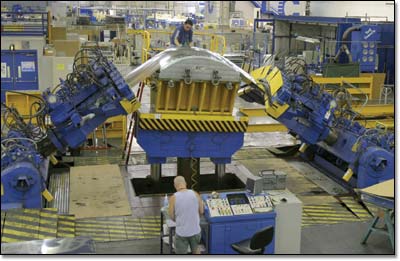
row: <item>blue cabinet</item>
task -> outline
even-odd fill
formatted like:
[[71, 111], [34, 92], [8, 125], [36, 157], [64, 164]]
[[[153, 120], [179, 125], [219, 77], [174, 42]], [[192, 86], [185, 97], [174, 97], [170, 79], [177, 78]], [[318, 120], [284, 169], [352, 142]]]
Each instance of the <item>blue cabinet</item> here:
[[[256, 232], [266, 227], [271, 226], [275, 227], [275, 220], [276, 214], [274, 211], [262, 213], [258, 213], [226, 216], [211, 217], [208, 209], [206, 206], [205, 213], [205, 217], [208, 223], [209, 230], [208, 233], [207, 246], [209, 254], [238, 254], [232, 249], [231, 244], [251, 238]], [[264, 254], [274, 254], [274, 248], [275, 235], [273, 240], [265, 249]], [[226, 198], [226, 194], [234, 194], [232, 193], [220, 193], [220, 198]], [[201, 195], [205, 201], [208, 197], [208, 195]]]
[[[231, 244], [244, 240], [251, 238], [255, 232], [269, 226], [274, 226], [275, 224], [274, 215], [270, 216], [266, 219], [260, 218], [259, 214], [253, 214], [253, 220], [240, 220], [240, 216], [236, 216], [239, 220], [221, 223], [214, 223], [210, 222], [209, 225], [210, 230], [209, 237], [209, 254], [238, 254], [232, 249]], [[274, 241], [266, 247], [264, 254], [274, 254]]]
[[1, 50], [1, 101], [4, 102], [5, 100], [5, 92], [8, 90], [38, 90], [38, 67], [37, 50], [17, 50], [13, 51], [9, 50]]
[[360, 72], [374, 72], [377, 62], [376, 60], [377, 56], [377, 48], [380, 37], [380, 27], [376, 25], [363, 25], [359, 31], [352, 32], [351, 52], [352, 56], [353, 62], [358, 62], [360, 65]]

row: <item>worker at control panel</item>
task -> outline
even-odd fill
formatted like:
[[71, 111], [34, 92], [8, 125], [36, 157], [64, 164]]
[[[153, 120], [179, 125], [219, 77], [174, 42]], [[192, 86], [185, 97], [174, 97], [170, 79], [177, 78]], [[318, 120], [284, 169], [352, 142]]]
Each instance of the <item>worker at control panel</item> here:
[[199, 248], [198, 248], [201, 238], [200, 215], [203, 215], [204, 211], [204, 206], [199, 194], [193, 190], [187, 189], [187, 185], [183, 176], [177, 176], [174, 180], [174, 186], [177, 192], [169, 198], [169, 217], [176, 222], [176, 235], [175, 250], [176, 254], [186, 254], [189, 245], [191, 250], [192, 254], [200, 254]]
[[182, 25], [176, 28], [171, 38], [171, 46], [192, 46], [193, 38], [193, 32], [192, 30], [193, 24], [192, 20], [188, 19]]

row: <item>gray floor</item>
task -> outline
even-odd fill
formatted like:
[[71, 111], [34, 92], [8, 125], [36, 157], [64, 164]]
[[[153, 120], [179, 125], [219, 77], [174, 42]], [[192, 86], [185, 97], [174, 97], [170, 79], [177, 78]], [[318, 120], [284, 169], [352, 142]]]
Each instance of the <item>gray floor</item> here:
[[[368, 240], [367, 244], [363, 245], [360, 242], [368, 226], [368, 223], [356, 222], [351, 222], [342, 224], [326, 225], [318, 225], [306, 227], [302, 229], [301, 254], [341, 254], [380, 255], [395, 254], [391, 248], [389, 240], [386, 236], [377, 233], [373, 233]], [[158, 238], [153, 239], [114, 242], [102, 243], [96, 243], [96, 254], [160, 254], [160, 242]], [[164, 247], [164, 254], [168, 254], [168, 249], [166, 245]]]
[[348, 222], [350, 223], [345, 223], [329, 225], [318, 225], [305, 227], [302, 231], [301, 250], [301, 254], [360, 254], [364, 255], [377, 254], [395, 254], [391, 247], [389, 239], [384, 235], [377, 233], [372, 233], [365, 245], [360, 244], [361, 239], [363, 238], [369, 224], [362, 222]]

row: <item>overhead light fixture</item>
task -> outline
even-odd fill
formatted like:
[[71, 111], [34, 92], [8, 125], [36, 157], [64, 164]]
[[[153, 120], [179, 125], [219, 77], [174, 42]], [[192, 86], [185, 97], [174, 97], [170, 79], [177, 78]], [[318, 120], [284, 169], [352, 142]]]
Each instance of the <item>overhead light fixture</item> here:
[[315, 38], [306, 37], [302, 36], [298, 36], [294, 39], [301, 41], [310, 43], [315, 44], [319, 44], [320, 42], [320, 40]]

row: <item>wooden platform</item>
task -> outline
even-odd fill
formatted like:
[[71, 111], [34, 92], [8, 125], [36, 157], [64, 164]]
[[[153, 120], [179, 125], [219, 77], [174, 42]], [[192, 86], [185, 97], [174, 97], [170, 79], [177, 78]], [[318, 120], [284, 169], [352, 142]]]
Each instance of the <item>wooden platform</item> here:
[[76, 218], [103, 217], [116, 216], [131, 215], [131, 210], [120, 169], [117, 165], [94, 165], [90, 166], [86, 166], [72, 167], [70, 170], [70, 190], [69, 213], [75, 215]]

